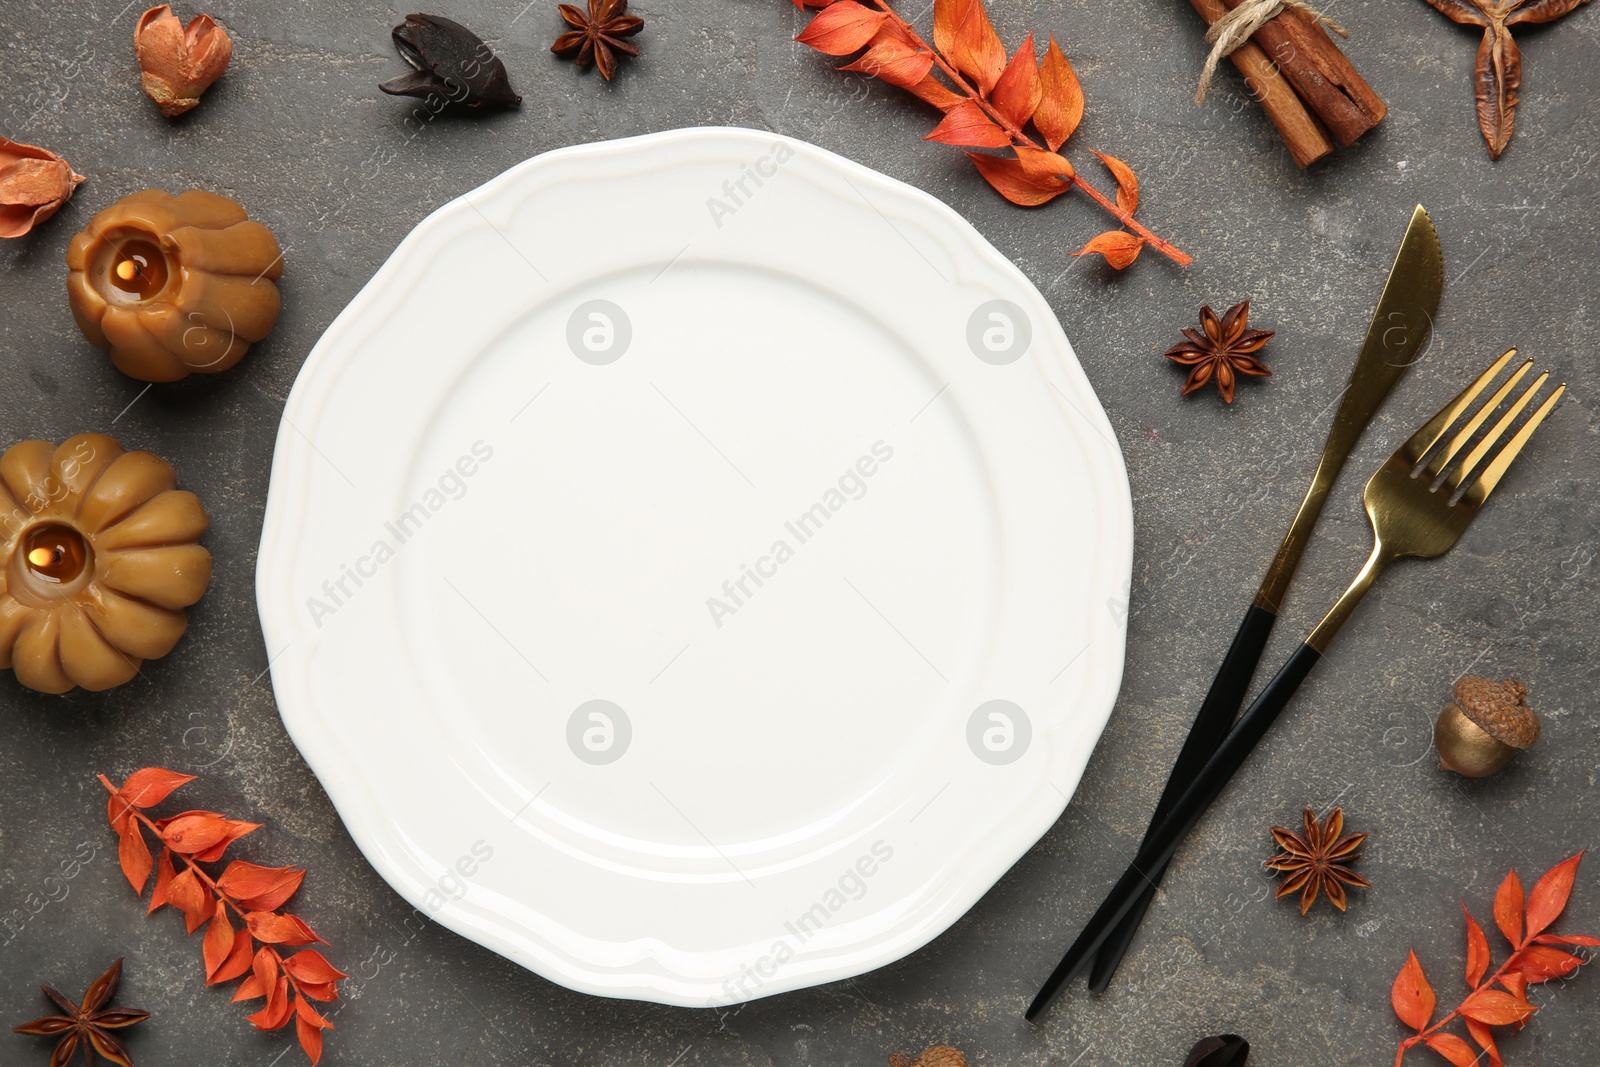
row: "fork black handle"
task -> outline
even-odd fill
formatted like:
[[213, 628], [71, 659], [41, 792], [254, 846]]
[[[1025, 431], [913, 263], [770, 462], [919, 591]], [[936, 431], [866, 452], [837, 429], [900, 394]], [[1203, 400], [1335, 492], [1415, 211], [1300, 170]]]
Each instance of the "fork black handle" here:
[[[1276, 613], [1253, 603], [1245, 615], [1201, 705], [1152, 816], [1144, 838], [1146, 842], [1227, 735], [1246, 694], [1277, 617]], [[1165, 863], [1147, 872], [1148, 879], [1133, 906], [1099, 950], [1089, 977], [1089, 988], [1096, 993], [1103, 992], [1131, 942], [1148, 907], [1153, 900], [1165, 869]]]
[[1173, 805], [1171, 811], [1153, 827], [1137, 855], [1049, 977], [1024, 1015], [1033, 1021], [1082, 970], [1135, 905], [1152, 872], [1163, 868], [1273, 723], [1322, 655], [1312, 645], [1302, 643], [1242, 716]]

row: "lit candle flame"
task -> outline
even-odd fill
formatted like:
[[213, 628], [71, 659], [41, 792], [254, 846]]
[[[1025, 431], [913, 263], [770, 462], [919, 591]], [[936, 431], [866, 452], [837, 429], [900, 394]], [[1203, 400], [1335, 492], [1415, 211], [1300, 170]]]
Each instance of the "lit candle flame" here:
[[125, 281], [133, 279], [138, 272], [138, 265], [131, 259], [127, 259], [117, 264], [115, 269], [118, 276]]
[[39, 547], [30, 551], [28, 557], [29, 563], [36, 567], [45, 567], [60, 561], [61, 555], [59, 550], [46, 547]]

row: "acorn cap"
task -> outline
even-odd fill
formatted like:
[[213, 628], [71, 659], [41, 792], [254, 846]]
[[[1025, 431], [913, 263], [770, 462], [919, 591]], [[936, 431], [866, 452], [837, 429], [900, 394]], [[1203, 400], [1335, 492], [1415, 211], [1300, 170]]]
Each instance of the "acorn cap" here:
[[1455, 702], [1465, 716], [1497, 740], [1516, 749], [1528, 748], [1540, 736], [1540, 721], [1526, 702], [1526, 688], [1515, 678], [1497, 682], [1478, 676], [1465, 676], [1456, 682], [1453, 691]]

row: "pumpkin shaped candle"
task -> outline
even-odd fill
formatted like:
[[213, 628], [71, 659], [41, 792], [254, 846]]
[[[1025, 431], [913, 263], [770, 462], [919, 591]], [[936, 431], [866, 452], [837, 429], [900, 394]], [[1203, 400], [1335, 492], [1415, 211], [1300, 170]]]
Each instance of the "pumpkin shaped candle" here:
[[276, 240], [264, 224], [249, 220], [245, 210], [229, 198], [197, 190], [175, 195], [152, 189], [129, 195], [97, 215], [68, 245], [68, 295], [77, 324], [91, 343], [109, 350], [113, 364], [133, 378], [151, 382], [175, 381], [193, 373], [215, 373], [236, 365], [252, 344], [268, 335], [280, 310], [280, 295], [275, 282], [282, 274], [282, 257]]
[[194, 494], [177, 489], [172, 467], [148, 451], [127, 452], [108, 435], [80, 434], [57, 446], [37, 440], [19, 442], [0, 455], [0, 669], [12, 668], [21, 684], [45, 693], [64, 693], [75, 687], [102, 691], [134, 678], [143, 660], [167, 655], [187, 628], [185, 609], [205, 592], [211, 573], [211, 556], [197, 541], [207, 527], [206, 513]]

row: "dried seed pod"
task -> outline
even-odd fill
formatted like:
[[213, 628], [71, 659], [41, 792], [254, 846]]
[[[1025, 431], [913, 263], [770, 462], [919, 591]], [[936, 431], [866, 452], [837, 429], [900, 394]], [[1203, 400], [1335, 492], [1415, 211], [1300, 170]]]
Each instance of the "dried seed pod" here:
[[0, 238], [24, 237], [35, 226], [50, 218], [71, 197], [77, 186], [87, 179], [78, 174], [59, 156], [45, 149], [12, 141], [0, 135]]
[[1453, 700], [1439, 716], [1435, 725], [1434, 742], [1441, 758], [1441, 767], [1469, 777], [1484, 777], [1494, 774], [1508, 764], [1518, 750], [1532, 745], [1540, 735], [1540, 721], [1526, 702], [1526, 689], [1517, 679], [1498, 682], [1476, 676], [1465, 676], [1453, 688]]
[[511, 89], [505, 67], [489, 46], [464, 26], [438, 15], [408, 14], [404, 23], [393, 28], [392, 37], [398, 53], [415, 71], [378, 85], [387, 94], [423, 98], [435, 97], [472, 110], [520, 107], [521, 97]]
[[196, 106], [201, 96], [226, 70], [232, 56], [232, 41], [227, 32], [208, 15], [196, 15], [186, 29], [169, 5], [159, 5], [146, 11], [136, 25], [134, 35], [136, 54], [142, 73], [142, 85], [146, 93], [168, 118], [182, 115]]

